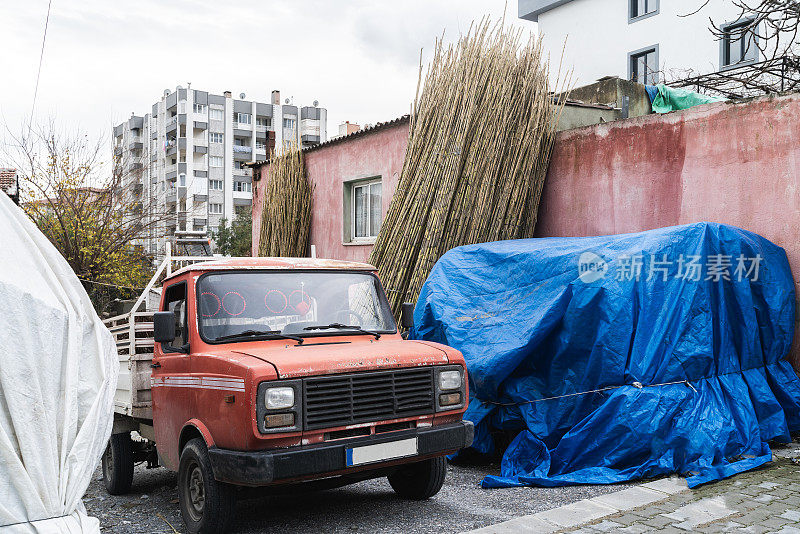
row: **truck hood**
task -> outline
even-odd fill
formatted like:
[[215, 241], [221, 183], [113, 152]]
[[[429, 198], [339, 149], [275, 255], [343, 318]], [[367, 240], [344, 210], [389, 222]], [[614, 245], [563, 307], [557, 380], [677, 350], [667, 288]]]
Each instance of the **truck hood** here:
[[302, 345], [288, 345], [256, 347], [248, 347], [235, 352], [247, 355], [272, 364], [276, 369], [280, 378], [293, 378], [360, 371], [441, 364], [449, 363], [448, 355], [444, 350], [426, 342], [391, 339], [372, 340], [366, 341], [362, 338], [339, 338], [333, 337], [309, 339]]

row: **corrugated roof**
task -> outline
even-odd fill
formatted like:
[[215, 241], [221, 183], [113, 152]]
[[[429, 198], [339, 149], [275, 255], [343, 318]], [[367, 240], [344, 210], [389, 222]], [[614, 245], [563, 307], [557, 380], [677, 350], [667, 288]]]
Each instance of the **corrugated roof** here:
[[[361, 136], [379, 131], [396, 125], [405, 123], [409, 121], [410, 115], [407, 114], [391, 120], [377, 123], [373, 126], [363, 128], [350, 134], [334, 138], [319, 144], [304, 148], [300, 151], [304, 153], [310, 152], [325, 147], [337, 144], [344, 141], [348, 141]], [[267, 159], [245, 164], [246, 166], [255, 168], [271, 162]]]
[[17, 184], [17, 169], [0, 168], [0, 187], [3, 191], [7, 191], [13, 187]]

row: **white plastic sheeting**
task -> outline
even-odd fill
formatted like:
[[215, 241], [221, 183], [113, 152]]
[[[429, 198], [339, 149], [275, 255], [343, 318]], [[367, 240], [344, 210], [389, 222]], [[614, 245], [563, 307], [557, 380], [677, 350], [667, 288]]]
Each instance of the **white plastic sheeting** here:
[[0, 193], [0, 534], [35, 533], [99, 533], [99, 521], [87, 516], [81, 500], [106, 445], [113, 422], [113, 399], [118, 373], [117, 352], [112, 336], [97, 316], [86, 293], [68, 264], [42, 233], [6, 195]]

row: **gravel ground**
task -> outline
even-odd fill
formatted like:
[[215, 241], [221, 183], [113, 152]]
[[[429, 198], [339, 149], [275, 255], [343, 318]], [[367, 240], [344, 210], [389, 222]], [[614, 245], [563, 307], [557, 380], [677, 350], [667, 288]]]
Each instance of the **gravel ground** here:
[[[409, 502], [397, 498], [385, 479], [370, 480], [342, 488], [311, 493], [276, 496], [264, 496], [240, 500], [232, 534], [279, 532], [374, 533], [455, 533], [484, 526], [628, 487], [624, 485], [602, 486], [578, 486], [559, 488], [523, 488], [484, 490], [478, 485], [485, 474], [499, 474], [498, 466], [450, 466], [445, 485], [437, 496], [426, 502]], [[185, 532], [180, 515], [176, 489], [176, 475], [162, 468], [150, 470], [141, 465], [136, 468], [132, 493], [116, 497], [106, 494], [99, 468], [85, 496], [85, 504], [90, 514], [100, 519], [103, 531], [124, 534]]]

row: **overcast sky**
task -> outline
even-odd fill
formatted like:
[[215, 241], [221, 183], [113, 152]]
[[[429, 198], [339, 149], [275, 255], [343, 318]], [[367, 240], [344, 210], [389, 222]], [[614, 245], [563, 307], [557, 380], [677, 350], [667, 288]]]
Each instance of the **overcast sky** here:
[[[37, 120], [54, 116], [62, 126], [82, 128], [93, 136], [103, 133], [108, 138], [111, 127], [132, 113], [144, 114], [166, 89], [191, 82], [193, 88], [220, 94], [225, 90], [267, 103], [272, 89], [280, 89], [282, 98], [292, 98], [295, 105], [310, 105], [315, 99], [328, 110], [328, 132], [334, 134], [343, 120], [364, 124], [388, 120], [408, 112], [415, 90], [420, 49], [430, 53], [436, 39], [444, 30], [446, 39], [454, 39], [484, 14], [500, 19], [505, 9], [508, 22], [535, 31], [535, 24], [517, 19], [517, 0], [491, 0], [305, 0], [241, 0], [236, 2], [213, 0], [139, 0], [124, 2], [104, 0], [53, 0], [35, 115]], [[30, 113], [48, 0], [1, 0], [0, 15], [0, 119], [16, 131]]]

